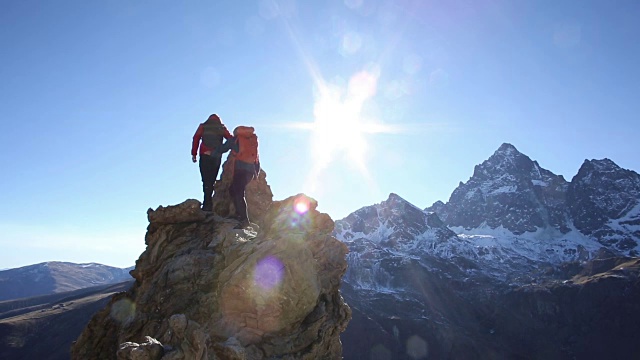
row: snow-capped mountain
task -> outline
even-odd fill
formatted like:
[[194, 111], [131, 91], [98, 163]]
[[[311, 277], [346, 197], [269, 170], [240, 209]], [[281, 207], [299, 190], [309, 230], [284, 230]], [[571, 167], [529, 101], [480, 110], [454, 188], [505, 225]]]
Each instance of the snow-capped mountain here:
[[[514, 236], [529, 239], [533, 237], [549, 243], [568, 243], [577, 241], [588, 249], [593, 240], [597, 248], [603, 246], [615, 252], [636, 255], [640, 249], [640, 177], [636, 172], [620, 168], [610, 159], [585, 161], [576, 176], [569, 182], [547, 170], [509, 144], [503, 144], [490, 158], [475, 168], [473, 175], [466, 183], [462, 183], [455, 189], [447, 203], [438, 202], [424, 210], [435, 212], [448, 226], [459, 234], [474, 235], [489, 235], [497, 231], [502, 236]], [[560, 257], [562, 261], [570, 260], [565, 257]]]
[[427, 244], [427, 239], [435, 239], [440, 243], [456, 237], [455, 233], [446, 227], [442, 221], [434, 213], [427, 213], [394, 193], [391, 193], [386, 201], [376, 205], [365, 207], [351, 214], [344, 219], [336, 222], [336, 231], [346, 241], [353, 241], [359, 239], [369, 241], [393, 250], [404, 252], [423, 247]]
[[54, 261], [0, 271], [0, 301], [58, 293], [99, 285], [116, 283], [132, 279], [128, 272], [132, 267], [124, 269], [95, 263], [78, 264], [66, 262], [58, 262]]
[[[424, 211], [393, 193], [382, 203], [364, 207], [335, 222], [334, 235], [349, 247], [348, 266], [341, 292], [353, 310], [354, 318], [343, 336], [345, 353], [374, 358], [415, 359], [421, 358], [528, 359], [540, 358], [573, 359], [595, 354], [606, 355], [600, 348], [616, 347], [621, 355], [635, 354], [640, 348], [619, 341], [625, 328], [633, 328], [640, 319], [628, 312], [640, 298], [638, 260], [626, 256], [637, 256], [640, 249], [640, 176], [633, 171], [622, 169], [608, 159], [586, 161], [571, 182], [545, 169], [509, 144], [504, 144], [488, 159], [476, 167], [470, 179], [457, 187], [446, 204], [440, 200]], [[584, 339], [570, 334], [597, 334], [598, 341]], [[624, 294], [608, 299], [603, 293]], [[365, 329], [367, 340], [360, 340], [363, 332], [356, 329]], [[626, 324], [618, 328], [616, 321]]]
[[346, 243], [350, 249], [347, 259], [350, 265], [344, 278], [349, 283], [356, 288], [380, 291], [394, 291], [399, 288], [405, 288], [406, 281], [402, 276], [398, 276], [398, 269], [416, 262], [421, 263], [425, 254], [429, 254], [442, 244], [459, 241], [457, 235], [445, 226], [436, 214], [428, 214], [392, 192], [387, 200], [379, 204], [362, 208], [335, 223], [335, 234], [338, 239]]
[[383, 266], [388, 262], [399, 263], [416, 260], [428, 268], [434, 263], [445, 260], [458, 266], [466, 277], [487, 276], [501, 282], [523, 284], [540, 277], [541, 270], [567, 262], [591, 260], [603, 251], [613, 254], [635, 256], [640, 249], [640, 175], [633, 171], [622, 169], [609, 159], [586, 161], [571, 182], [543, 168], [510, 144], [503, 144], [489, 159], [476, 166], [472, 177], [455, 189], [447, 203], [438, 202], [424, 211], [393, 193], [386, 201], [359, 209], [335, 224], [335, 236], [350, 246], [349, 263], [353, 265], [346, 275], [346, 280], [355, 288], [370, 289], [395, 288], [394, 275]]
[[485, 226], [493, 229], [501, 227], [517, 235], [526, 232], [531, 232], [544, 227], [553, 227], [564, 233], [569, 232], [565, 196], [569, 183], [562, 177], [542, 168], [539, 164], [517, 150], [513, 145], [505, 143], [487, 160], [475, 167], [473, 175], [466, 183], [462, 183], [454, 190], [447, 204], [437, 203], [428, 211], [435, 211], [447, 225], [469, 229]]
[[350, 265], [344, 280], [357, 289], [396, 291], [403, 288], [404, 280], [396, 275], [397, 266], [413, 261], [420, 263], [426, 269], [437, 270], [442, 262], [447, 264], [447, 276], [452, 277], [453, 265], [456, 276], [471, 279], [488, 277], [506, 283], [527, 283], [540, 276], [540, 269], [567, 261], [582, 261], [593, 257], [602, 247], [598, 242], [575, 231], [570, 231], [565, 234], [553, 227], [539, 228], [534, 232], [515, 234], [501, 226], [493, 230], [485, 225], [469, 231], [457, 226], [453, 228], [461, 233], [456, 234], [441, 221], [436, 213], [423, 211], [395, 194], [391, 194], [387, 200], [381, 203], [363, 208], [336, 222], [334, 235], [349, 246], [348, 261]]

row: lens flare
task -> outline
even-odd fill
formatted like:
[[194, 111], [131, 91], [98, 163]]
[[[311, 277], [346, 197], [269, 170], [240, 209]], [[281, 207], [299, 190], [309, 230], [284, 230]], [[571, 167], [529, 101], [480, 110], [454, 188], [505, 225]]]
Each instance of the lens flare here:
[[122, 324], [125, 324], [134, 319], [136, 309], [136, 305], [128, 298], [124, 298], [117, 301], [113, 304], [111, 308], [110, 315], [113, 319]]
[[303, 214], [307, 212], [309, 210], [310, 206], [309, 201], [303, 198], [301, 198], [296, 200], [294, 205], [295, 211], [299, 214]]
[[393, 358], [391, 352], [384, 345], [380, 344], [376, 344], [370, 351], [370, 359], [381, 360], [390, 360]]
[[268, 256], [256, 263], [256, 267], [254, 273], [254, 284], [259, 288], [266, 291], [274, 290], [283, 280], [284, 266], [280, 260], [274, 256]]
[[407, 353], [411, 358], [416, 359], [423, 359], [428, 357], [428, 343], [419, 336], [417, 335], [412, 335], [407, 341]]

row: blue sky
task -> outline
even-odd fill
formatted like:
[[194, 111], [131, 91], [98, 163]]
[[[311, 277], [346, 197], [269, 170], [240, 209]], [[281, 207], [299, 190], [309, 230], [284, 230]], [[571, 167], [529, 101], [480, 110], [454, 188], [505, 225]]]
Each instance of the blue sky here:
[[254, 125], [260, 137], [261, 160], [276, 201], [303, 191], [319, 201], [319, 210], [339, 220], [358, 208], [383, 201], [393, 191], [423, 209], [437, 200], [446, 201], [458, 183], [469, 179], [475, 165], [489, 157], [503, 142], [509, 142], [548, 169], [571, 180], [584, 160], [608, 157], [624, 168], [639, 171], [640, 95], [640, 3], [636, 1], [484, 1], [352, 0], [168, 1], [1, 1], [0, 5], [0, 162], [2, 185], [0, 192], [0, 268], [11, 268], [51, 260], [100, 263], [123, 267], [132, 265], [143, 250], [147, 208], [177, 204], [189, 198], [202, 199], [198, 167], [190, 161], [190, 142], [198, 124], [215, 111], [231, 129], [239, 125]]

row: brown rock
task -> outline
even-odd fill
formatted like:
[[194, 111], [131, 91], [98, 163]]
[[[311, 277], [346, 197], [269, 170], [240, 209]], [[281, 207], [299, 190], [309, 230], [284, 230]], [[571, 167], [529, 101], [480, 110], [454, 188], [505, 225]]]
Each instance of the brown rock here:
[[141, 344], [130, 342], [126, 342], [120, 345], [117, 354], [117, 360], [160, 360], [164, 354], [164, 350], [162, 344], [153, 338], [146, 336], [145, 338], [145, 342]]
[[[145, 240], [148, 247], [139, 258], [132, 273], [137, 281], [128, 292], [116, 295], [106, 309], [95, 315], [72, 349], [72, 359], [114, 359], [118, 356], [135, 356], [148, 337], [161, 340], [166, 351], [161, 360], [196, 359], [259, 359], [272, 358], [295, 359], [339, 359], [343, 355], [339, 335], [346, 327], [352, 313], [339, 294], [341, 278], [346, 270], [346, 246], [331, 236], [333, 222], [330, 217], [317, 211], [317, 202], [301, 193], [282, 201], [270, 202], [270, 192], [253, 197], [261, 224], [258, 232], [232, 229], [237, 222], [195, 210], [192, 201], [150, 212], [150, 224]], [[268, 190], [257, 181], [255, 186], [262, 191]], [[206, 214], [201, 220], [196, 220], [195, 213]]]
[[153, 224], [175, 224], [179, 223], [200, 221], [204, 220], [206, 214], [200, 210], [200, 202], [194, 199], [190, 199], [178, 205], [165, 207], [159, 206], [155, 211], [150, 208], [147, 212], [149, 222]]

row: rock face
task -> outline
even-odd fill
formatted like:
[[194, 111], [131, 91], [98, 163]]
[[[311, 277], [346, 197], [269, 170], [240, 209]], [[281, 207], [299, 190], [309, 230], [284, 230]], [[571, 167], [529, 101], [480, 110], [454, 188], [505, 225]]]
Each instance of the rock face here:
[[[265, 201], [266, 175], [263, 171], [258, 182], [246, 190], [252, 219], [259, 227], [238, 230], [233, 228], [238, 222], [199, 211], [199, 201], [190, 200], [178, 205], [148, 211], [150, 223], [146, 237], [147, 248], [138, 260], [132, 274], [136, 280], [131, 290], [114, 296], [110, 304], [93, 318], [72, 348], [72, 359], [293, 359], [339, 359], [343, 355], [339, 335], [346, 327], [352, 312], [344, 302], [339, 292], [342, 277], [346, 270], [347, 247], [331, 235], [334, 225], [329, 216], [318, 212], [316, 201], [300, 193], [282, 201]], [[229, 204], [219, 195], [216, 206], [229, 209]], [[252, 191], [257, 188], [265, 190], [258, 193]]]

